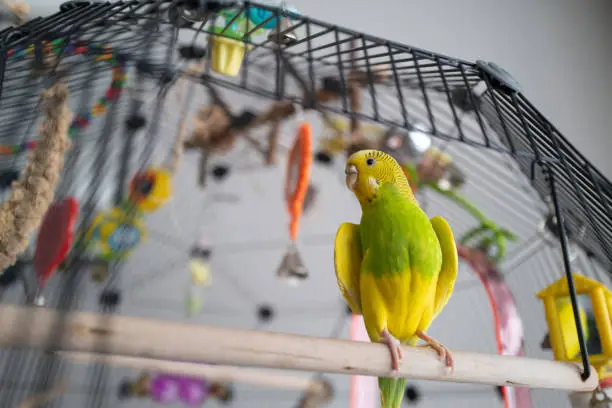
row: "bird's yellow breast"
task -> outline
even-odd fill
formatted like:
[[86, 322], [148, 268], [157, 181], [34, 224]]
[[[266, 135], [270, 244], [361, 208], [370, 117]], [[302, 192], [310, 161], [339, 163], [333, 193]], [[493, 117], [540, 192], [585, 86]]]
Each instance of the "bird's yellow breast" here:
[[402, 342], [406, 343], [411, 342], [417, 330], [427, 330], [433, 318], [434, 302], [436, 279], [414, 271], [408, 270], [402, 273], [387, 274], [378, 277], [370, 273], [362, 273], [360, 285], [361, 289], [361, 300], [364, 317], [369, 316], [375, 317], [375, 321], [369, 322], [366, 318], [366, 327], [372, 341], [380, 341], [380, 331], [386, 327], [392, 335]]

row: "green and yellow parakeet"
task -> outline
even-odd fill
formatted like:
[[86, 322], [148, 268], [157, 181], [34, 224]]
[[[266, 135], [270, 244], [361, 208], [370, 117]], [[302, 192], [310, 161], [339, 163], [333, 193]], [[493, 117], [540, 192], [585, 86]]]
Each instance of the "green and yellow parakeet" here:
[[[458, 256], [452, 232], [447, 222], [441, 217], [428, 218], [415, 199], [402, 168], [391, 156], [376, 150], [361, 150], [350, 156], [345, 167], [347, 187], [355, 194], [362, 208], [361, 224], [343, 223], [339, 228], [335, 238], [334, 259], [337, 281], [343, 295], [353, 312], [363, 316], [370, 341], [386, 343], [391, 353], [392, 373], [396, 375], [402, 357], [400, 343], [414, 345], [421, 339], [436, 351], [449, 369], [453, 368], [453, 361], [449, 350], [436, 340], [427, 335], [426, 331], [433, 320], [447, 303], [453, 290], [458, 268]], [[380, 377], [379, 382], [382, 408], [399, 408], [402, 402], [406, 379]]]

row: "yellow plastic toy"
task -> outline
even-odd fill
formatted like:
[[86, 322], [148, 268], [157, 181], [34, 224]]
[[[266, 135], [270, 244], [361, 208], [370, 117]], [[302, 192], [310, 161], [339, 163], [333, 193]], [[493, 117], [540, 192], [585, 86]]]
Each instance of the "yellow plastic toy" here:
[[247, 48], [243, 42], [228, 38], [217, 36], [210, 39], [212, 46], [211, 65], [211, 69], [216, 72], [229, 76], [235, 77], [239, 74], [244, 55]]
[[191, 278], [192, 283], [196, 285], [203, 286], [210, 286], [212, 282], [212, 279], [208, 262], [203, 259], [195, 258], [189, 260], [189, 267]]
[[[574, 359], [579, 357], [580, 349], [577, 330], [575, 328], [575, 321], [570, 296], [556, 298], [556, 305], [563, 341], [565, 351], [568, 359]], [[582, 304], [583, 302], [581, 298], [586, 295], [578, 296], [578, 304], [580, 319], [584, 337], [587, 342], [592, 334], [589, 333], [588, 316]], [[545, 340], [545, 344], [549, 349], [552, 348], [550, 342], [550, 334], [548, 334]]]
[[86, 236], [89, 248], [93, 249], [102, 259], [107, 261], [121, 259], [129, 256], [142, 240], [146, 238], [147, 232], [144, 223], [140, 217], [136, 215], [128, 214], [127, 210], [121, 206], [117, 206], [109, 210], [101, 212], [95, 218], [88, 231]]
[[157, 168], [151, 168], [136, 174], [131, 180], [129, 192], [129, 200], [138, 210], [149, 213], [154, 211], [166, 203], [173, 193], [172, 182], [172, 174], [166, 168], [161, 167]]
[[[601, 283], [575, 273], [573, 275], [576, 291], [580, 301], [579, 309], [581, 322], [588, 338], [587, 346], [590, 364], [596, 369], [601, 382], [612, 377], [612, 292]], [[536, 296], [543, 301], [547, 323], [549, 328], [549, 340], [555, 360], [561, 361], [580, 362], [581, 358], [577, 348], [578, 344], [577, 334], [571, 306], [568, 313], [566, 305], [569, 299], [569, 290], [566, 277], [563, 277], [538, 293]], [[596, 325], [596, 330], [587, 326], [589, 317], [594, 318]], [[572, 318], [568, 319], [567, 312]]]

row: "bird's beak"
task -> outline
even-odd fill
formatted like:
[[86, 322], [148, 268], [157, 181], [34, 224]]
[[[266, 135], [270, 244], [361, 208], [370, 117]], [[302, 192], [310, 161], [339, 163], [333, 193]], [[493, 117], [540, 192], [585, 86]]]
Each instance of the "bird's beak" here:
[[346, 178], [346, 183], [347, 187], [351, 190], [353, 190], [357, 182], [358, 176], [358, 171], [355, 165], [348, 165], [345, 170]]

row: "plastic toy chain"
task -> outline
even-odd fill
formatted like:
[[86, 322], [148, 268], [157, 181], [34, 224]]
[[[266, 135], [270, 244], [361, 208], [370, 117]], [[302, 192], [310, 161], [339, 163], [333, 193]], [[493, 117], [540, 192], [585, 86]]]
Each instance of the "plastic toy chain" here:
[[211, 397], [218, 399], [223, 403], [231, 399], [231, 389], [228, 385], [200, 378], [163, 374], [151, 374], [147, 372], [143, 372], [137, 381], [124, 383], [124, 396], [148, 397], [152, 400], [159, 403], [171, 404], [179, 402], [191, 407], [197, 407], [201, 406]]
[[[103, 96], [93, 105], [89, 111], [83, 114], [77, 114], [74, 118], [69, 130], [69, 137], [74, 138], [78, 132], [83, 130], [90, 124], [93, 117], [97, 117], [103, 115], [110, 104], [117, 100], [123, 91], [127, 74], [127, 68], [125, 63], [118, 60], [110, 47], [88, 44], [81, 41], [77, 41], [66, 44], [64, 39], [57, 39], [50, 42], [46, 41], [42, 42], [43, 52], [47, 54], [52, 53], [58, 56], [63, 55], [85, 55], [90, 56], [97, 61], [103, 61], [109, 64], [113, 73], [111, 83]], [[16, 155], [32, 149], [36, 146], [36, 141], [28, 141], [15, 145], [0, 145], [0, 155]], [[36, 48], [35, 44], [31, 44], [26, 47], [8, 50], [7, 53], [9, 60], [13, 58], [19, 60], [23, 59], [34, 52]]]
[[[201, 312], [203, 308], [203, 288], [211, 285], [212, 278], [210, 270], [210, 263], [211, 249], [203, 235], [201, 236], [199, 242], [192, 251], [188, 265], [190, 273], [190, 281], [185, 299], [185, 307], [187, 316], [191, 317]], [[185, 123], [187, 118], [187, 114], [193, 98], [191, 91], [184, 92], [190, 86], [190, 82], [184, 78], [180, 78], [184, 85], [178, 92], [184, 94], [182, 114], [178, 124], [177, 135], [170, 155], [167, 161], [166, 168], [170, 173], [174, 173], [178, 167], [182, 156], [185, 131]], [[176, 218], [175, 209], [171, 200], [170, 214], [172, 223], [179, 233], [184, 236], [183, 229]], [[192, 73], [199, 72], [203, 68], [203, 64], [197, 64], [186, 69], [186, 73]]]
[[[143, 218], [144, 214], [154, 212], [166, 204], [173, 194], [172, 176], [177, 168], [181, 158], [184, 133], [185, 114], [179, 122], [176, 139], [166, 165], [146, 169], [134, 175], [130, 183], [128, 198], [123, 203], [112, 208], [101, 212], [97, 215], [85, 236], [85, 245], [90, 249], [94, 249], [105, 261], [124, 259], [129, 256], [146, 237], [147, 231]], [[186, 83], [186, 79], [182, 78], [176, 83]], [[105, 275], [94, 279], [99, 281], [104, 280]]]
[[[488, 257], [488, 246], [494, 242], [490, 237], [485, 237], [478, 248], [470, 248], [460, 244], [457, 249], [459, 257], [468, 263], [483, 284], [489, 300], [493, 316], [498, 355], [524, 356], [524, 331], [521, 318], [518, 313], [515, 300], [509, 287], [505, 281], [502, 274], [498, 271], [494, 262]], [[532, 406], [528, 388], [512, 387], [502, 387], [501, 391], [505, 408], [532, 408]]]
[[179, 401], [186, 405], [195, 407], [203, 404], [208, 398], [210, 384], [205, 380], [198, 378], [185, 377], [162, 374], [157, 374], [151, 379], [150, 392], [151, 397], [154, 401], [164, 403], [174, 403]]

